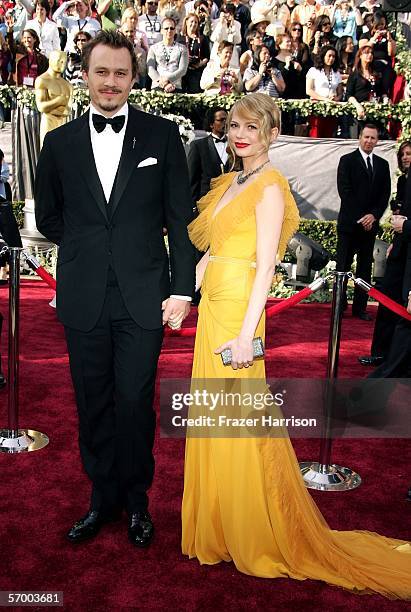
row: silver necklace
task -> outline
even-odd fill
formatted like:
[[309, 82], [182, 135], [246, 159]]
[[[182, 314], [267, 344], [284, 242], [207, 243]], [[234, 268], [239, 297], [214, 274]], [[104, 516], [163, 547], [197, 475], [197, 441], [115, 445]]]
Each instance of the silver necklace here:
[[268, 160], [262, 164], [255, 169], [249, 172], [248, 174], [244, 175], [243, 171], [240, 172], [237, 177], [237, 184], [240, 185], [244, 183], [253, 175], [261, 170], [265, 165], [269, 163], [269, 160]]

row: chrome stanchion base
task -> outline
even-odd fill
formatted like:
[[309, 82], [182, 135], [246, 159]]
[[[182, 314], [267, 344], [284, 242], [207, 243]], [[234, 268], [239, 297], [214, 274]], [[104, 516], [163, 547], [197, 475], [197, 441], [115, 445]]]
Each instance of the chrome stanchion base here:
[[354, 489], [361, 484], [361, 477], [355, 472], [349, 468], [344, 467], [334, 464], [326, 466], [321, 466], [321, 471], [319, 462], [299, 462], [300, 468], [306, 487], [319, 490], [328, 491], [341, 491]]
[[2, 429], [0, 432], [0, 452], [8, 453], [13, 454], [11, 453], [29, 452], [39, 450], [45, 447], [49, 442], [48, 436], [40, 432], [33, 430], [28, 430], [18, 429], [18, 437], [12, 430], [6, 429]]

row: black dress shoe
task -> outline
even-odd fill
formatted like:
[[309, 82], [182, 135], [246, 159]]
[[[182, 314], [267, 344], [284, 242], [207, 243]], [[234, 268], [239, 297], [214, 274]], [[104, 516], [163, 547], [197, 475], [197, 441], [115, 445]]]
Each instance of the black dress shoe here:
[[144, 548], [149, 546], [154, 534], [154, 526], [150, 514], [146, 511], [140, 511], [132, 514], [130, 517], [130, 521], [128, 531], [128, 536], [131, 543], [138, 547]]
[[6, 385], [6, 380], [3, 374], [1, 372], [0, 375], [0, 389], [4, 388]]
[[99, 511], [89, 511], [84, 517], [75, 523], [66, 536], [71, 543], [77, 543], [85, 541], [94, 537], [97, 535], [103, 525], [120, 520], [121, 516], [120, 512], [109, 515], [100, 513]]
[[373, 320], [372, 316], [368, 313], [364, 311], [365, 312], [353, 313], [353, 317], [356, 317], [364, 321], [371, 321]]
[[375, 356], [371, 355], [369, 356], [358, 357], [358, 360], [361, 365], [366, 366], [378, 366], [382, 364], [384, 360], [384, 357], [380, 355]]

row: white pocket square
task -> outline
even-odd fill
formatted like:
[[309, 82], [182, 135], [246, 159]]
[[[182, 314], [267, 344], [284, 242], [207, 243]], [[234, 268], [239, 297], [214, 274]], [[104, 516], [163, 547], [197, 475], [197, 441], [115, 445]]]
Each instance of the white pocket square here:
[[145, 167], [146, 166], [155, 165], [158, 163], [156, 158], [150, 157], [149, 157], [145, 159], [138, 164], [137, 168]]

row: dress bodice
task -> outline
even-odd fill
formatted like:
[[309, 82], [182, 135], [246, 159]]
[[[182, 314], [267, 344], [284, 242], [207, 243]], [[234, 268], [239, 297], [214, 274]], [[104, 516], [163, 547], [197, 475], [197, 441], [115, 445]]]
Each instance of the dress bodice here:
[[198, 203], [200, 214], [189, 226], [189, 236], [194, 245], [200, 250], [205, 251], [210, 248], [210, 255], [217, 255], [223, 257], [235, 257], [255, 261], [256, 255], [256, 233], [255, 210], [256, 206], [262, 199], [265, 188], [273, 184], [278, 184], [283, 194], [285, 205], [284, 216], [278, 249], [278, 258], [282, 258], [285, 252], [287, 244], [293, 233], [297, 230], [299, 222], [299, 213], [287, 181], [280, 172], [270, 167], [250, 182], [243, 191], [236, 196], [214, 215], [216, 207], [234, 179], [235, 172], [224, 174], [212, 180], [211, 189]]

